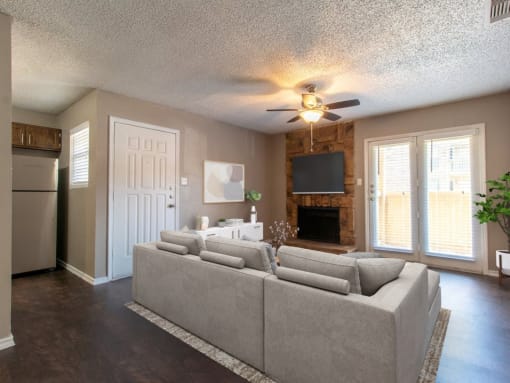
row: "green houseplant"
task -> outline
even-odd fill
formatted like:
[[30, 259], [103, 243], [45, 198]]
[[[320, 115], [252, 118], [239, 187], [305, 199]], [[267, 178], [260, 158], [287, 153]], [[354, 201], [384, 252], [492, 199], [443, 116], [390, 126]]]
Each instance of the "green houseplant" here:
[[504, 278], [508, 278], [509, 270], [508, 265], [510, 261], [510, 173], [509, 171], [495, 180], [487, 180], [488, 190], [488, 194], [477, 193], [481, 200], [474, 203], [479, 207], [475, 215], [480, 223], [497, 222], [507, 237], [507, 250], [496, 250], [496, 265], [498, 269], [499, 279], [500, 286]]
[[510, 250], [510, 172], [507, 172], [495, 180], [487, 180], [488, 190], [488, 194], [477, 193], [481, 200], [474, 203], [479, 208], [475, 215], [480, 223], [497, 222], [507, 237], [507, 250]]

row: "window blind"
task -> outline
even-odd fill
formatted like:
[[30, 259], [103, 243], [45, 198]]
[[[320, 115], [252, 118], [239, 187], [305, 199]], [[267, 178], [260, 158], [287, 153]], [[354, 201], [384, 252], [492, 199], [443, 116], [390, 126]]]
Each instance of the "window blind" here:
[[88, 185], [89, 173], [89, 128], [87, 127], [74, 132], [76, 133], [71, 133], [71, 155], [70, 153], [71, 161], [71, 173], [70, 182], [71, 186], [80, 187], [84, 187]]
[[471, 258], [473, 257], [473, 227], [472, 223], [473, 209], [472, 176], [473, 172], [472, 155], [473, 146], [472, 141], [472, 136], [459, 136], [435, 139], [424, 139], [423, 199], [424, 207], [423, 211], [424, 237], [425, 254]]
[[412, 191], [411, 160], [411, 141], [372, 145], [371, 152], [373, 163], [373, 172], [371, 185], [372, 203], [375, 222], [373, 244], [374, 248], [406, 251], [413, 252], [413, 212], [415, 201]]

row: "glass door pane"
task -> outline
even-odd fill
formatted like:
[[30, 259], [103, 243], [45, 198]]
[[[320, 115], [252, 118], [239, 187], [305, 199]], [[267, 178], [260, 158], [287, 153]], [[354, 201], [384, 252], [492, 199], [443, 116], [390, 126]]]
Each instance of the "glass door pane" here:
[[371, 246], [375, 249], [409, 252], [413, 252], [413, 214], [412, 171], [412, 162], [411, 157], [412, 141], [406, 140], [405, 142], [371, 143], [370, 148], [370, 182], [369, 187], [371, 234]]
[[423, 189], [424, 235], [423, 242], [425, 255], [470, 259], [474, 258], [473, 243], [473, 226], [472, 155], [472, 136], [463, 136], [434, 139], [424, 139], [424, 172]]

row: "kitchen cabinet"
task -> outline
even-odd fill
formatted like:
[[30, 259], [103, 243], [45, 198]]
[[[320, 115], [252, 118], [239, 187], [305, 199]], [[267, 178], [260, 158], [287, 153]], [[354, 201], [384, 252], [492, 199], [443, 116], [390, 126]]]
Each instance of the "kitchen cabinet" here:
[[56, 151], [60, 153], [62, 145], [62, 131], [59, 129], [19, 123], [13, 121], [12, 126], [12, 147], [41, 150]]

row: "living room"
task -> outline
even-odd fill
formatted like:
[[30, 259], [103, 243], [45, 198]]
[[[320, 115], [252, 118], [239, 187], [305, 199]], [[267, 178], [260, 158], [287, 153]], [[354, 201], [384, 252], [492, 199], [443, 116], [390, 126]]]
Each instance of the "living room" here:
[[[2, 94], [2, 179], [7, 180], [2, 190], [2, 212], [13, 210], [11, 176], [12, 155], [35, 153], [42, 158], [58, 158], [58, 190], [57, 271], [26, 275], [12, 280], [12, 214], [4, 214], [2, 228], [0, 335], [5, 350], [0, 352], [1, 381], [35, 381], [39, 375], [50, 381], [130, 381], [145, 378], [151, 381], [244, 381], [236, 374], [123, 307], [132, 300], [130, 275], [132, 244], [159, 240], [159, 226], [129, 238], [129, 208], [123, 213], [116, 187], [116, 133], [128, 125], [173, 133], [173, 189], [166, 188], [164, 207], [173, 226], [165, 225], [165, 229], [195, 229], [197, 216], [207, 217], [211, 227], [224, 218], [241, 218], [249, 222], [251, 205], [255, 205], [264, 239], [272, 240], [271, 226], [282, 221], [299, 228], [297, 206], [338, 209], [340, 229], [337, 244], [359, 252], [377, 252], [388, 258], [427, 265], [441, 274], [442, 306], [451, 312], [432, 379], [439, 381], [506, 381], [508, 280], [499, 284], [496, 251], [507, 248], [507, 236], [495, 221], [485, 225], [472, 218], [476, 193], [485, 191], [485, 181], [497, 179], [509, 171], [510, 155], [505, 146], [510, 140], [509, 18], [490, 22], [490, 1], [479, 4], [374, 3], [369, 5], [325, 3], [315, 4], [211, 4], [210, 16], [199, 2], [138, 7], [134, 4], [48, 4], [44, 7], [26, 0], [16, 4], [0, 1], [2, 57], [0, 87]], [[343, 192], [293, 194], [292, 185], [293, 157], [343, 152]], [[244, 191], [257, 190], [263, 198], [253, 203], [241, 201], [212, 204], [204, 200], [206, 162], [243, 164]], [[11, 123], [57, 129], [61, 132], [61, 147], [52, 153], [12, 147]], [[312, 125], [300, 118], [291, 124], [286, 121], [295, 116], [308, 93], [325, 105], [356, 99], [361, 104], [330, 111], [343, 117], [337, 121], [323, 119]], [[88, 175], [86, 184], [72, 187], [72, 137], [85, 122], [88, 133]], [[426, 176], [446, 158], [457, 172], [439, 173], [437, 194], [445, 190], [458, 193], [423, 219], [433, 202], [422, 194], [419, 185], [434, 183]], [[35, 354], [51, 366], [43, 372], [28, 353], [39, 336], [41, 347], [55, 347], [55, 355]], [[384, 200], [392, 206], [387, 215], [378, 198], [386, 192], [377, 186], [398, 187], [397, 200]], [[144, 361], [121, 371], [110, 364], [132, 363], [133, 356], [121, 353], [122, 346]], [[75, 370], [81, 361], [88, 366], [71, 373], [49, 359], [60, 358]], [[57, 348], [54, 334], [60, 326], [69, 339]], [[469, 214], [462, 219], [452, 205], [462, 200]], [[104, 364], [91, 354], [105, 356], [111, 346], [111, 360]], [[172, 358], [155, 357], [156, 349], [170, 352]], [[27, 372], [20, 360], [27, 357], [34, 372]], [[113, 228], [126, 223], [127, 238]], [[270, 108], [297, 109], [289, 112], [266, 112]], [[467, 190], [459, 174], [471, 177]], [[433, 251], [437, 244], [446, 246], [448, 251]], [[117, 251], [130, 253], [116, 262]], [[114, 329], [92, 318], [116, 324]], [[83, 299], [81, 311], [72, 303]], [[402, 147], [407, 156], [394, 157]], [[116, 246], [125, 242], [130, 250]], [[81, 350], [72, 356], [73, 346]], [[148, 354], [143, 358], [137, 348]]]

